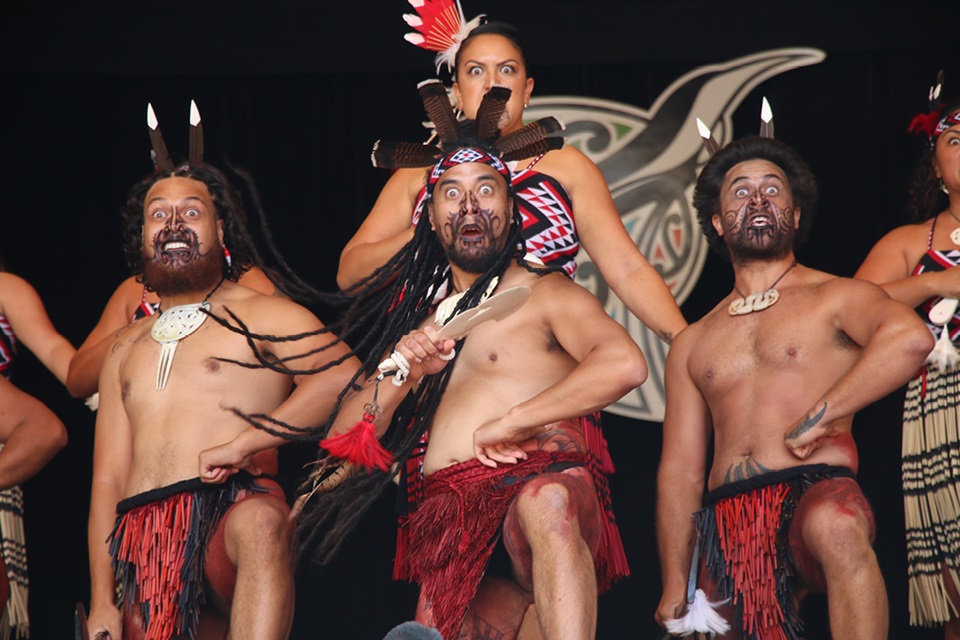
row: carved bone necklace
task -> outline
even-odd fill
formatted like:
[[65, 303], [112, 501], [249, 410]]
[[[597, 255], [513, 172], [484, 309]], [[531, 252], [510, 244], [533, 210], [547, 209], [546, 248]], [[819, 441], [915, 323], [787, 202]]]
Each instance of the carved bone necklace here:
[[163, 312], [155, 322], [151, 330], [151, 337], [161, 345], [156, 378], [156, 388], [159, 392], [164, 389], [170, 374], [173, 357], [179, 341], [193, 333], [203, 324], [207, 317], [207, 312], [210, 308], [209, 299], [225, 280], [222, 278], [217, 284], [205, 297], [202, 302], [175, 306]]
[[775, 304], [780, 299], [780, 294], [775, 287], [798, 263], [796, 258], [785, 271], [764, 291], [756, 293], [746, 296], [734, 286], [735, 290], [741, 297], [731, 302], [728, 308], [728, 313], [732, 316], [745, 315], [757, 311], [761, 311]]

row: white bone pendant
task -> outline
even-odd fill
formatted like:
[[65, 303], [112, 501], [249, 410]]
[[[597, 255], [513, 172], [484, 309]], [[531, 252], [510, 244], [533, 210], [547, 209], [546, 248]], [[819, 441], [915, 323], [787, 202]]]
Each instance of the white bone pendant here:
[[779, 300], [780, 296], [779, 292], [775, 289], [769, 289], [763, 292], [752, 294], [744, 298], [739, 298], [730, 303], [728, 309], [728, 313], [732, 316], [745, 315], [757, 311], [761, 311], [772, 306]]
[[151, 328], [151, 337], [162, 345], [159, 357], [156, 380], [156, 389], [159, 391], [164, 389], [170, 374], [173, 359], [179, 340], [190, 335], [198, 329], [207, 318], [207, 314], [202, 310], [209, 310], [210, 304], [206, 302], [178, 306], [164, 311]]
[[938, 326], [947, 324], [953, 318], [958, 306], [959, 300], [955, 298], [943, 298], [932, 307], [928, 315], [930, 322]]

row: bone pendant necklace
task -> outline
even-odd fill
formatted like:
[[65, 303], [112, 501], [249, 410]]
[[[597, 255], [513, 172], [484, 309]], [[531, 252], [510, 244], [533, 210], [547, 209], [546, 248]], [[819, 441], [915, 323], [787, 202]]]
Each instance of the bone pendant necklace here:
[[[949, 235], [950, 239], [954, 245], [960, 246], [960, 227], [956, 227]], [[959, 225], [960, 223], [960, 218], [954, 214], [952, 210], [948, 207], [947, 211]]]
[[151, 329], [151, 337], [161, 345], [156, 378], [156, 388], [159, 392], [164, 389], [170, 374], [173, 358], [179, 341], [195, 332], [206, 320], [210, 308], [209, 299], [222, 283], [222, 278], [215, 287], [207, 294], [202, 302], [176, 306], [164, 311], [156, 321]]
[[745, 296], [735, 286], [734, 289], [741, 297], [731, 302], [728, 308], [728, 313], [732, 316], [746, 315], [756, 311], [761, 311], [774, 305], [780, 298], [780, 292], [774, 287], [799, 263], [795, 259], [788, 268], [764, 291]]

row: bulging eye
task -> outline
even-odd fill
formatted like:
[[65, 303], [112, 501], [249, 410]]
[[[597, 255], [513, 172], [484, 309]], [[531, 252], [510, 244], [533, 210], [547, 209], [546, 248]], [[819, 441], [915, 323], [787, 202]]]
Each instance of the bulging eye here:
[[478, 192], [481, 196], [489, 196], [493, 195], [494, 191], [493, 187], [489, 185], [483, 185], [479, 187]]
[[506, 75], [510, 75], [516, 72], [516, 69], [511, 65], [503, 65], [500, 69], [500, 73]]
[[771, 186], [766, 187], [764, 191], [765, 195], [778, 195], [779, 193], [779, 188], [776, 186], [771, 185]]
[[478, 66], [469, 67], [467, 71], [468, 75], [475, 75], [473, 76], [480, 75], [482, 72], [482, 68]]
[[749, 190], [745, 188], [738, 188], [734, 193], [736, 197], [743, 198], [743, 197], [747, 197], [749, 194]]
[[199, 217], [201, 215], [199, 210], [194, 208], [192, 208], [187, 210], [184, 214], [186, 217], [195, 218]]
[[449, 187], [444, 192], [444, 196], [449, 199], [456, 199], [459, 195], [459, 190], [454, 187]]
[[150, 214], [152, 218], [157, 219], [163, 219], [167, 215], [165, 211], [159, 209], [154, 211]]

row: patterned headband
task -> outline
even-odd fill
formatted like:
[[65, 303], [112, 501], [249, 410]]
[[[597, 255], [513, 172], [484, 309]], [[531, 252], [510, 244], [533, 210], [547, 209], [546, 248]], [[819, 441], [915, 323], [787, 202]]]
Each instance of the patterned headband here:
[[928, 96], [929, 104], [928, 112], [919, 114], [914, 117], [907, 130], [915, 135], [926, 135], [932, 148], [935, 144], [937, 139], [944, 131], [960, 123], [960, 111], [944, 114], [940, 99], [943, 80], [943, 70], [938, 72], [936, 84], [930, 88]]
[[493, 168], [503, 176], [508, 187], [511, 183], [511, 174], [506, 164], [497, 157], [483, 149], [475, 147], [465, 147], [456, 150], [444, 156], [434, 165], [427, 182], [427, 194], [431, 195], [436, 184], [444, 173], [451, 168], [460, 164], [475, 163], [485, 164]]

